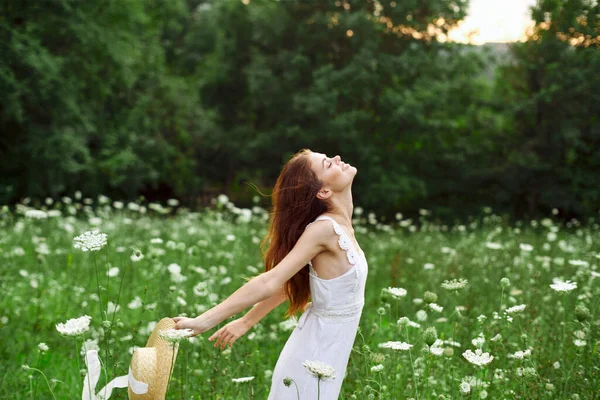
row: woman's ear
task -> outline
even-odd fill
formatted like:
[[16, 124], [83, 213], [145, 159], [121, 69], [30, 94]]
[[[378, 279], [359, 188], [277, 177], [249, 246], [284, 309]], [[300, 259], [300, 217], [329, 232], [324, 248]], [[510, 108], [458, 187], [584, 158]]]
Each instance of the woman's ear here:
[[318, 192], [317, 197], [322, 200], [324, 200], [331, 196], [331, 191], [326, 189], [322, 189]]

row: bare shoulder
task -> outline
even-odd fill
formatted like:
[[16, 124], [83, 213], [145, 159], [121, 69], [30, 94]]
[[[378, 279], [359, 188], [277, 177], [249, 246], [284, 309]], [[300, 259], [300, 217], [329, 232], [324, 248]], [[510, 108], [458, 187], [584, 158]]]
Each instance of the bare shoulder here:
[[306, 227], [290, 252], [273, 268], [264, 274], [266, 279], [272, 290], [281, 286], [308, 264], [309, 261], [313, 259], [320, 253], [325, 251], [329, 251], [331, 244], [331, 238], [334, 233], [331, 225], [331, 221], [326, 221], [318, 220]]

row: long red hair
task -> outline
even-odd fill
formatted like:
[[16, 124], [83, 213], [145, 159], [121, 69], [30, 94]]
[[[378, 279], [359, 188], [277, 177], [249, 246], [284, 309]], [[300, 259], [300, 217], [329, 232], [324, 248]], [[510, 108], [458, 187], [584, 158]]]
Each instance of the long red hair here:
[[[265, 272], [275, 267], [293, 248], [307, 225], [320, 215], [331, 210], [329, 203], [316, 197], [323, 184], [311, 168], [311, 161], [308, 156], [312, 152], [308, 149], [302, 149], [291, 157], [283, 167], [274, 186], [272, 197], [272, 205], [267, 233], [260, 245], [261, 251], [264, 258]], [[303, 311], [310, 297], [309, 276], [309, 265], [307, 264], [284, 284], [284, 289], [290, 304], [285, 314], [285, 318], [295, 315], [297, 311]], [[268, 251], [264, 251], [268, 245]]]

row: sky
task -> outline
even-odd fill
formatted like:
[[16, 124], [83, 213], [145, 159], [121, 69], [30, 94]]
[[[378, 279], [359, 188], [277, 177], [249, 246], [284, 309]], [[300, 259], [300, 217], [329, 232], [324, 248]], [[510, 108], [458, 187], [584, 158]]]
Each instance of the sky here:
[[464, 20], [460, 22], [458, 27], [449, 32], [449, 41], [468, 43], [468, 32], [478, 29], [479, 33], [473, 34], [471, 43], [476, 45], [488, 42], [505, 42], [524, 41], [524, 33], [527, 27], [532, 24], [528, 8], [536, 3], [536, 0], [471, 0], [469, 11], [467, 16]]

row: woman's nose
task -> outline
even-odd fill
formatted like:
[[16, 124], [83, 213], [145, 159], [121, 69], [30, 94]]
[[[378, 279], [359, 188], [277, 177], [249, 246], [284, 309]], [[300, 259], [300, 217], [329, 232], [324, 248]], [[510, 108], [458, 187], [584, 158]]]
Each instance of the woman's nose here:
[[341, 161], [341, 157], [338, 155], [337, 155], [333, 158], [337, 158], [339, 164]]

